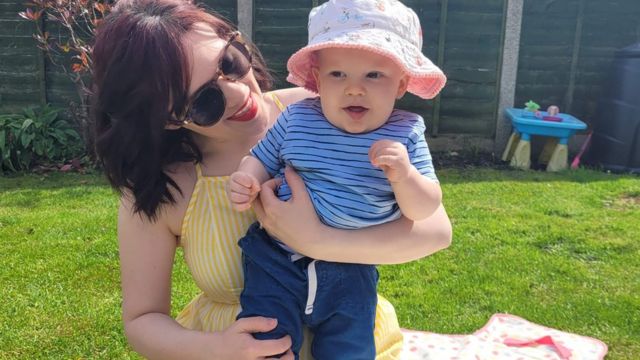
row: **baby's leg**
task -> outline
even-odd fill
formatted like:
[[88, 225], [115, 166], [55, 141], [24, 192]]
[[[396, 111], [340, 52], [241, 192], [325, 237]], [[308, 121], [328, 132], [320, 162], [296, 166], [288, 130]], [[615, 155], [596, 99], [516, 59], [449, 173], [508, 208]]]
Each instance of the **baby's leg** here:
[[318, 261], [316, 265], [316, 269], [318, 280], [318, 288], [313, 313], [307, 316], [314, 333], [312, 353], [315, 360], [373, 360], [375, 356], [374, 330], [377, 299], [376, 287], [378, 278], [378, 274], [375, 266], [354, 264], [330, 263]]
[[302, 322], [299, 302], [303, 300], [298, 294], [304, 294], [306, 290], [305, 279], [301, 269], [291, 262], [288, 254], [277, 245], [262, 229], [252, 226], [245, 237], [240, 240], [239, 244], [243, 250], [243, 265], [245, 281], [244, 288], [240, 298], [242, 309], [237, 318], [260, 316], [278, 318], [278, 326], [273, 330], [266, 333], [255, 333], [254, 337], [261, 340], [281, 338], [286, 335], [290, 335], [292, 339], [292, 348], [297, 360], [303, 338], [302, 333]]

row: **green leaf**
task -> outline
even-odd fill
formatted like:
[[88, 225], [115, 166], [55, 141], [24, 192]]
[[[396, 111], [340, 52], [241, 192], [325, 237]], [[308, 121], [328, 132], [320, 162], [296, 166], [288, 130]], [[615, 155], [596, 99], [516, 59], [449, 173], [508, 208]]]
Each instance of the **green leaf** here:
[[48, 124], [54, 122], [58, 116], [58, 114], [56, 111], [53, 111], [43, 114], [43, 122]]
[[80, 136], [77, 131], [76, 131], [72, 129], [66, 129], [65, 132], [68, 135], [72, 138], [77, 140], [80, 139]]
[[60, 143], [64, 145], [66, 145], [66, 137], [65, 133], [55, 128], [51, 134], [51, 136], [55, 139]]
[[35, 118], [36, 116], [33, 107], [28, 107], [23, 110], [23, 111], [27, 118]]
[[41, 143], [37, 142], [35, 143], [34, 144], [33, 149], [34, 153], [40, 156], [44, 155], [44, 148]]
[[[17, 172], [18, 171], [9, 157], [7, 156], [7, 157], [3, 163], [9, 170], [13, 172]], [[6, 154], [8, 155], [10, 154]]]
[[4, 154], [6, 146], [6, 131], [4, 130], [0, 130], [0, 154]]
[[22, 124], [22, 127], [21, 127], [23, 130], [27, 128], [33, 124], [34, 122], [31, 118], [26, 118]]
[[30, 142], [29, 135], [30, 134], [23, 132], [20, 137], [20, 143], [24, 149], [25, 148], [29, 145]]
[[83, 139], [68, 120], [59, 117], [61, 110], [48, 105], [46, 106], [24, 108], [21, 114], [12, 114], [0, 115], [0, 130], [2, 134], [2, 151], [0, 155], [0, 166], [3, 170], [16, 169], [25, 169], [37, 162], [41, 161], [47, 163], [60, 162], [70, 158], [82, 156], [84, 150]]

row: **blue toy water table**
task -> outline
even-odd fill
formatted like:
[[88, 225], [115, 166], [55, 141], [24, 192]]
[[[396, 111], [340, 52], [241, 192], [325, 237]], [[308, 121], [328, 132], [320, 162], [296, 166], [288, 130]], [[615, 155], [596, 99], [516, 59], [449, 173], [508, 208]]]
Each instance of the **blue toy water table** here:
[[530, 111], [514, 108], [507, 108], [504, 113], [510, 119], [514, 129], [502, 157], [503, 161], [510, 161], [511, 166], [526, 169], [530, 168], [530, 142], [533, 135], [549, 137], [539, 159], [540, 163], [547, 164], [547, 171], [557, 171], [567, 168], [568, 151], [567, 146], [569, 138], [574, 135], [577, 131], [587, 129], [587, 124], [569, 114], [560, 113], [552, 117], [542, 110], [536, 114]]

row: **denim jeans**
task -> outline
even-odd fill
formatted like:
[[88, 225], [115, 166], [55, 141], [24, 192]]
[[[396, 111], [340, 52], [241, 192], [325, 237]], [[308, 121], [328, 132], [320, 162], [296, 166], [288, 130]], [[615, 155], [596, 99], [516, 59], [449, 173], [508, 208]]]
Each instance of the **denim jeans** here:
[[378, 274], [374, 265], [349, 264], [319, 261], [304, 257], [293, 261], [290, 253], [282, 248], [256, 223], [251, 226], [246, 236], [240, 240], [239, 244], [243, 251], [243, 265], [245, 281], [244, 289], [240, 298], [242, 310], [238, 317], [265, 316], [279, 319], [277, 328], [267, 333], [257, 333], [253, 336], [258, 339], [276, 339], [288, 334], [292, 339], [292, 349], [297, 359], [302, 342], [303, 326], [308, 326], [314, 334], [311, 350], [314, 360], [333, 360], [337, 359], [354, 360], [371, 360], [375, 358], [374, 330], [377, 299], [376, 289]]

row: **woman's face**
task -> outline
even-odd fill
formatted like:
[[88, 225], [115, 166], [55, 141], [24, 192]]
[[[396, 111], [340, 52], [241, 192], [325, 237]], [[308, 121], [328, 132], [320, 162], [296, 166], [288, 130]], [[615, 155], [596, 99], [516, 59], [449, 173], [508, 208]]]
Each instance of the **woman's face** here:
[[[226, 101], [226, 108], [219, 122], [212, 127], [202, 127], [192, 123], [185, 125], [184, 127], [207, 136], [221, 135], [231, 130], [245, 134], [251, 132], [255, 129], [262, 129], [268, 121], [264, 107], [261, 90], [251, 69], [246, 76], [237, 81], [231, 81], [219, 76], [217, 84], [223, 93]], [[194, 29], [185, 35], [185, 44], [191, 70], [191, 79], [189, 91], [190, 97], [205, 84], [213, 79], [218, 72], [218, 64], [228, 40], [220, 38], [210, 26], [203, 23], [195, 24]]]

